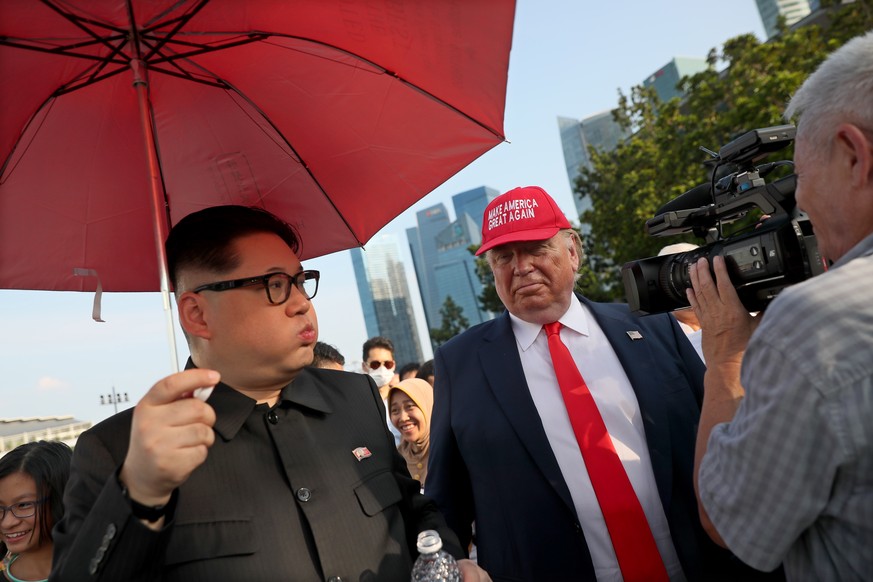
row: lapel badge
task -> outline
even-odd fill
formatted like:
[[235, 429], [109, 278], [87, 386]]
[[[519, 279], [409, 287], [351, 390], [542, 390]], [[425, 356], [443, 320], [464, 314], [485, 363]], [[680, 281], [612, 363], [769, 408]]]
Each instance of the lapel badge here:
[[631, 330], [626, 332], [628, 336], [631, 340], [639, 340], [644, 339], [642, 335], [639, 331], [635, 330]]
[[359, 462], [366, 458], [371, 457], [372, 454], [367, 447], [357, 447], [352, 452], [355, 457]]

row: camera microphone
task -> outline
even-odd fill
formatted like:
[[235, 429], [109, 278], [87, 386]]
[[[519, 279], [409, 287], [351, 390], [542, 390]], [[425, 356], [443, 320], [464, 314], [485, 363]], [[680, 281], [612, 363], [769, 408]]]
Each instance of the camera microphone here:
[[665, 204], [655, 212], [654, 217], [668, 212], [672, 212], [684, 210], [693, 210], [713, 203], [710, 187], [710, 183], [703, 183], [691, 189]]

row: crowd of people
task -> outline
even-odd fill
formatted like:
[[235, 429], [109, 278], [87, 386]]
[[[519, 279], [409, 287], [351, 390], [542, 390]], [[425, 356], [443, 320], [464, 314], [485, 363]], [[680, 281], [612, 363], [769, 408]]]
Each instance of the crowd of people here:
[[506, 311], [440, 345], [432, 361], [398, 366], [390, 338], [372, 337], [363, 344], [361, 373], [344, 372], [346, 361], [334, 346], [319, 341], [315, 303], [321, 273], [302, 268], [295, 229], [266, 211], [242, 206], [212, 207], [190, 214], [173, 227], [166, 243], [169, 274], [191, 356], [184, 371], [158, 381], [135, 406], [84, 432], [74, 449], [47, 441], [22, 445], [0, 460], [0, 547], [6, 580], [409, 580], [419, 531], [436, 530], [468, 582], [483, 580], [872, 580], [873, 571], [873, 360], [867, 352], [873, 336], [873, 308], [865, 295], [873, 280], [873, 42], [872, 31], [837, 49], [791, 98], [785, 118], [796, 122], [797, 203], [810, 217], [828, 272], [784, 290], [761, 315], [752, 317], [740, 302], [723, 258], [702, 259], [690, 269], [689, 315], [634, 316], [624, 303], [595, 303], [574, 291], [583, 254], [582, 240], [549, 194], [537, 186], [516, 187], [491, 201], [484, 213], [481, 248]]

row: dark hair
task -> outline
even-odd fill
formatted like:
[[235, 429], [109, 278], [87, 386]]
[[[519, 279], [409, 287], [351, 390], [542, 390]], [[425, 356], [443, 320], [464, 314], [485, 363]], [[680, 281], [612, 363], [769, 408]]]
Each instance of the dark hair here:
[[417, 373], [416, 377], [422, 379], [427, 380], [427, 376], [433, 376], [435, 368], [433, 358], [423, 363], [420, 367]]
[[401, 367], [398, 371], [398, 375], [402, 381], [404, 375], [410, 372], [418, 372], [420, 365], [418, 362], [410, 362]]
[[332, 362], [344, 367], [345, 359], [335, 346], [319, 341], [317, 341], [314, 347], [314, 358], [312, 366], [316, 367], [320, 367], [326, 362]]
[[239, 265], [240, 258], [231, 245], [242, 236], [260, 233], [273, 233], [280, 237], [294, 253], [298, 253], [301, 243], [298, 235], [292, 226], [264, 209], [237, 205], [227, 205], [206, 208], [190, 214], [181, 219], [171, 230], [165, 244], [169, 278], [175, 290], [179, 271], [192, 267], [201, 268], [220, 273], [230, 271]]
[[[61, 442], [45, 441], [25, 443], [17, 447], [0, 459], [0, 479], [16, 473], [22, 473], [31, 477], [35, 482], [37, 499], [45, 499], [44, 503], [37, 504], [35, 521], [39, 524], [39, 544], [52, 540], [51, 530], [64, 515], [63, 492], [69, 478], [72, 450], [69, 446]], [[0, 541], [0, 553], [5, 554], [6, 550], [5, 544]]]
[[365, 363], [368, 359], [370, 350], [374, 348], [381, 348], [389, 350], [392, 354], [392, 358], [394, 355], [394, 344], [390, 339], [380, 336], [375, 336], [366, 341], [363, 346], [363, 353], [362, 358]]

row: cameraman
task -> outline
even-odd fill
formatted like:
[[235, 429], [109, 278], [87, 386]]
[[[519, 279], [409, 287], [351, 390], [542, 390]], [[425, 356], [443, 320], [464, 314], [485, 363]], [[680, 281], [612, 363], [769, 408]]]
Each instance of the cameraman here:
[[714, 281], [704, 258], [690, 269], [689, 301], [701, 322], [706, 359], [705, 394], [696, 447], [695, 475], [701, 518], [709, 534], [754, 568], [771, 571], [783, 561], [788, 579], [857, 580], [873, 577], [873, 314], [873, 65], [873, 30], [836, 50], [804, 83], [789, 103], [785, 118], [798, 118], [795, 156], [798, 206], [809, 214], [823, 256], [835, 262], [828, 272], [783, 291], [768, 309], [759, 326], [743, 306], [729, 280], [723, 257], [713, 259]]

